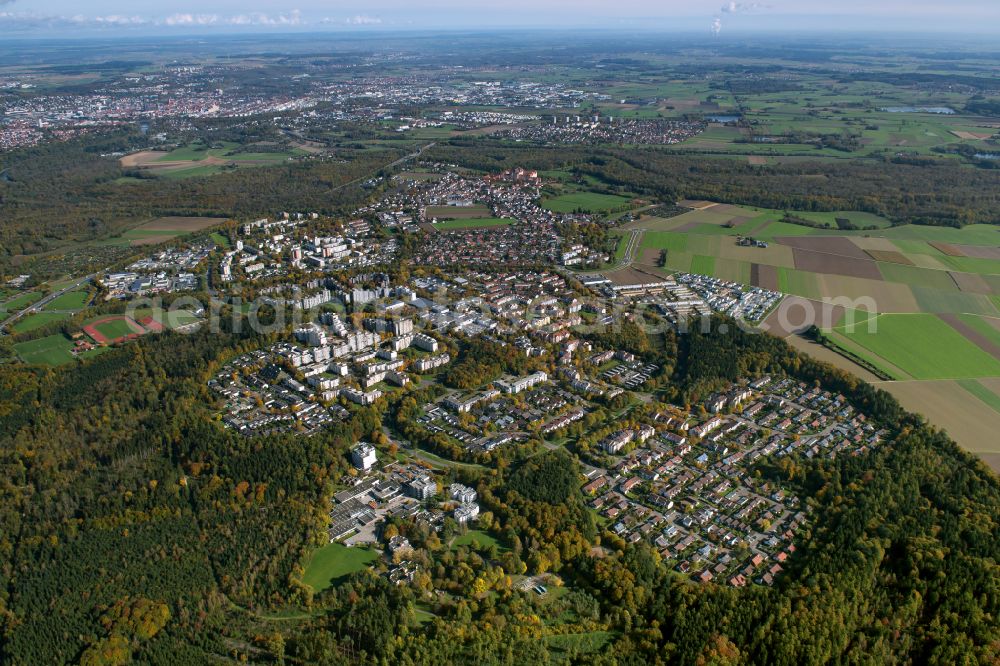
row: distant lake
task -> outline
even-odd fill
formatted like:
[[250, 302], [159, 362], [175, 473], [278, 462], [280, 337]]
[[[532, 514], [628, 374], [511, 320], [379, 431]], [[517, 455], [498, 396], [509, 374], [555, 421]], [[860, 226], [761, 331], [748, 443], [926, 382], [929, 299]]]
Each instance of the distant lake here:
[[720, 123], [732, 123], [740, 121], [740, 116], [732, 115], [713, 115], [711, 116], [707, 116], [707, 120], [711, 122]]
[[978, 153], [973, 156], [978, 159], [995, 160], [1000, 159], [1000, 154], [996, 153]]
[[955, 110], [949, 107], [924, 107], [902, 106], [900, 107], [887, 107], [882, 109], [883, 111], [891, 113], [926, 113], [952, 115], [957, 113]]

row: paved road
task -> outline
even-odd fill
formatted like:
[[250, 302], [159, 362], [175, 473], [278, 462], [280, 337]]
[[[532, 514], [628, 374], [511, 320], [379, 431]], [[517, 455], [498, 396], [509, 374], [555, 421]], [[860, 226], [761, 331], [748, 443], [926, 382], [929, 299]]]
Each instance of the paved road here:
[[636, 252], [638, 251], [643, 230], [631, 230], [630, 233], [631, 234], [622, 263], [619, 267], [628, 267], [634, 264]]
[[62, 295], [92, 281], [95, 277], [103, 271], [99, 271], [80, 278], [70, 285], [62, 289], [48, 295], [24, 309], [11, 315], [7, 319], [0, 323], [0, 327], [6, 327], [13, 323], [25, 315], [32, 312], [40, 310], [47, 304]]
[[578, 276], [597, 274], [602, 274], [630, 267], [635, 262], [637, 253], [641, 243], [642, 234], [647, 230], [643, 229], [633, 229], [628, 231], [630, 235], [628, 239], [626, 250], [621, 261], [611, 266], [602, 269], [585, 271], [578, 271], [567, 269], [570, 274]]

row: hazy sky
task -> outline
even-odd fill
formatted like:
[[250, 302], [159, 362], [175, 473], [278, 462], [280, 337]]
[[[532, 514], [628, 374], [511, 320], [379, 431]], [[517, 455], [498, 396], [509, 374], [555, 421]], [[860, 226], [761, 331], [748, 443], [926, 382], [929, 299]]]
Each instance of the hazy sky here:
[[541, 28], [582, 27], [632, 28], [733, 33], [789, 30], [818, 32], [836, 30], [1000, 33], [1000, 0], [771, 0], [763, 2], [723, 2], [719, 0], [509, 0], [495, 3], [465, 0], [213, 0], [0, 0], [0, 34], [56, 34], [117, 31], [179, 33], [220, 31], [349, 29], [474, 28], [523, 26]]

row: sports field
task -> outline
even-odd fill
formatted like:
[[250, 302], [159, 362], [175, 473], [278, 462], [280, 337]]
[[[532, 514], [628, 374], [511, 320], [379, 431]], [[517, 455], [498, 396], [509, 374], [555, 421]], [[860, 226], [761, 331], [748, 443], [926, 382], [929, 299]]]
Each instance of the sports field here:
[[74, 347], [72, 341], [62, 334], [58, 334], [34, 340], [15, 344], [14, 349], [19, 357], [26, 363], [56, 366], [75, 360], [70, 350]]
[[631, 199], [627, 197], [589, 192], [578, 192], [570, 194], [566, 194], [543, 200], [542, 207], [555, 212], [564, 213], [571, 213], [579, 211], [594, 213], [609, 212], [625, 208], [631, 203]]
[[152, 332], [157, 332], [165, 328], [173, 329], [180, 328], [201, 320], [202, 319], [189, 310], [168, 310], [148, 308], [141, 308], [133, 312], [133, 318], [142, 326]]
[[471, 206], [427, 206], [424, 210], [426, 220], [429, 221], [435, 218], [439, 220], [461, 220], [491, 218], [492, 214], [491, 210], [487, 207], [482, 205], [473, 205]]
[[132, 335], [143, 335], [148, 331], [131, 318], [123, 315], [109, 315], [95, 318], [85, 323], [82, 330], [98, 344], [112, 344], [120, 341]]
[[105, 337], [112, 341], [139, 332], [132, 328], [126, 320], [109, 320], [111, 321], [102, 322], [94, 325], [95, 329]]
[[90, 294], [85, 291], [73, 291], [60, 295], [44, 306], [44, 310], [61, 310], [76, 311], [85, 307], [90, 299]]
[[11, 327], [15, 333], [21, 333], [33, 331], [49, 324], [67, 319], [70, 315], [65, 313], [55, 312], [47, 312], [43, 311], [25, 316], [15, 322]]
[[337, 584], [351, 574], [364, 569], [378, 557], [377, 553], [369, 549], [358, 547], [348, 547], [336, 542], [322, 547], [315, 551], [306, 565], [302, 581], [316, 592], [321, 591]]
[[487, 217], [485, 218], [460, 219], [440, 221], [432, 226], [436, 229], [443, 231], [461, 229], [503, 226], [512, 224], [515, 220], [499, 218]]

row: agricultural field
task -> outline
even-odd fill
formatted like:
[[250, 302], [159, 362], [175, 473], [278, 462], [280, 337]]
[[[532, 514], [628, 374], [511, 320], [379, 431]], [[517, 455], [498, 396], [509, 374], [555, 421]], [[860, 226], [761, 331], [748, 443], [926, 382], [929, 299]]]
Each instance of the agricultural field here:
[[[773, 330], [795, 347], [884, 387], [910, 408], [940, 417], [937, 421], [961, 444], [975, 451], [982, 433], [937, 408], [921, 409], [924, 402], [933, 400], [920, 384], [950, 382], [966, 400], [959, 414], [988, 421], [999, 418], [994, 408], [1000, 404], [1000, 386], [990, 388], [1000, 375], [1000, 228], [988, 225], [971, 225], [961, 229], [917, 226], [891, 226], [886, 218], [848, 211], [821, 213], [789, 211], [792, 215], [826, 227], [807, 226], [785, 222], [785, 211], [687, 201], [692, 210], [672, 218], [642, 217], [624, 226], [641, 232], [635, 268], [658, 274], [679, 271], [700, 273], [780, 291], [791, 296], [814, 314], [828, 341], [827, 347], [802, 338], [800, 329]], [[844, 306], [880, 312], [872, 334], [862, 325], [850, 333], [843, 329]], [[749, 236], [767, 243], [767, 247], [737, 245], [737, 236]], [[837, 218], [849, 220], [858, 230], [838, 229]], [[657, 266], [662, 250], [666, 250], [666, 266]], [[825, 298], [841, 305], [833, 309], [823, 305]]]
[[306, 565], [302, 581], [317, 593], [337, 584], [351, 574], [364, 569], [372, 562], [378, 558], [378, 554], [370, 549], [358, 547], [348, 547], [338, 542], [334, 542], [320, 548], [314, 552]]
[[[882, 220], [861, 216], [851, 223], [867, 222], [879, 228], [853, 231], [811, 227], [780, 221], [783, 212], [744, 208], [742, 216], [713, 205], [672, 218], [642, 218], [625, 226], [632, 229], [645, 229], [640, 242], [640, 260], [650, 265], [663, 249], [668, 251], [667, 268], [671, 270], [690, 270], [694, 256], [715, 257], [714, 266], [704, 259], [698, 260], [700, 269], [725, 279], [747, 274], [740, 261], [757, 266], [746, 280], [767, 287], [811, 299], [833, 298], [874, 299], [874, 309], [884, 312], [944, 312], [1000, 316], [996, 299], [1000, 294], [1000, 254], [996, 247], [1000, 237], [996, 228], [977, 224], [961, 230], [946, 228], [885, 227]], [[767, 243], [767, 247], [742, 247], [736, 241], [742, 234]], [[850, 211], [829, 214], [850, 220]], [[798, 217], [809, 217], [809, 213], [795, 213]]]
[[264, 143], [245, 146], [232, 142], [221, 142], [210, 145], [201, 141], [169, 151], [144, 151], [124, 156], [119, 160], [122, 168], [141, 170], [161, 177], [178, 178], [212, 175], [226, 169], [277, 164], [297, 156], [306, 155], [310, 152], [296, 147]]
[[96, 244], [126, 247], [133, 247], [159, 244], [209, 228], [220, 225], [226, 222], [226, 218], [200, 217], [163, 217], [147, 221], [114, 237], [95, 242]]
[[1000, 431], [1000, 413], [997, 402], [1000, 391], [1000, 379], [993, 378], [971, 381], [966, 380], [955, 381], [947, 380], [875, 382], [876, 386], [890, 392], [906, 409], [926, 416], [930, 422], [943, 429], [964, 448], [977, 454], [995, 470], [1000, 471], [1000, 439], [995, 434]]
[[873, 333], [867, 325], [858, 325], [851, 330], [847, 327], [837, 327], [831, 330], [835, 340], [845, 338], [866, 350], [878, 361], [883, 360], [907, 373], [910, 377], [899, 377], [899, 379], [959, 379], [1000, 376], [1000, 359], [992, 355], [939, 317], [929, 314], [880, 314], [875, 319], [876, 329]]
[[[788, 91], [772, 91], [766, 85], [755, 91], [752, 85], [740, 91], [740, 110], [736, 110], [732, 96], [706, 87], [703, 81], [623, 86], [629, 96], [645, 98], [655, 95], [669, 95], [659, 107], [616, 104], [601, 106], [602, 113], [625, 117], [651, 117], [655, 114], [671, 117], [702, 115], [709, 123], [704, 132], [668, 149], [678, 152], [709, 154], [756, 159], [747, 163], [765, 167], [773, 160], [804, 158], [823, 160], [865, 159], [896, 153], [960, 160], [957, 155], [934, 150], [959, 144], [989, 152], [987, 140], [997, 134], [996, 124], [960, 111], [968, 96], [940, 91], [926, 91], [887, 82], [843, 81], [831, 86], [831, 81], [805, 71], [785, 75]], [[740, 120], [739, 126], [712, 122], [721, 115]]]

